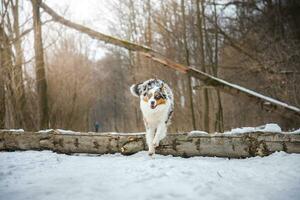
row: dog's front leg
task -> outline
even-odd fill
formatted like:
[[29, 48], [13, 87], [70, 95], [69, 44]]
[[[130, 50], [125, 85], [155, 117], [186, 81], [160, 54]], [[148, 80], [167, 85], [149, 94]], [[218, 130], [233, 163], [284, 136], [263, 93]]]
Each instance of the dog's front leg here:
[[167, 128], [166, 124], [162, 123], [160, 125], [159, 123], [159, 127], [158, 125], [157, 131], [153, 140], [153, 142], [154, 148], [159, 146], [159, 142], [166, 136]]
[[153, 144], [154, 135], [155, 133], [155, 129], [151, 128], [146, 128], [146, 141], [149, 149], [148, 153], [151, 157], [154, 153], [155, 155], [155, 148]]

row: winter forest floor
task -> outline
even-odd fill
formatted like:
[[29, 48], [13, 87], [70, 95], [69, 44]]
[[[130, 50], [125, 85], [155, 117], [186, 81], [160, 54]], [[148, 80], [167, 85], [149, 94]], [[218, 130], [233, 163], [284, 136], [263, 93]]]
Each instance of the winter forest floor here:
[[186, 158], [157, 155], [153, 158], [149, 157], [146, 152], [140, 152], [131, 156], [123, 156], [119, 154], [97, 156], [75, 155], [71, 156], [53, 153], [49, 151], [28, 151], [24, 152], [0, 152], [0, 200], [23, 200], [27, 199], [36, 200], [78, 199], [82, 200], [99, 199], [134, 199], [138, 200], [147, 199], [236, 199], [254, 199], [258, 200], [273, 199], [300, 199], [300, 154], [289, 154], [282, 152], [278, 152], [266, 157], [257, 157], [245, 159], [235, 159], [200, 157]]

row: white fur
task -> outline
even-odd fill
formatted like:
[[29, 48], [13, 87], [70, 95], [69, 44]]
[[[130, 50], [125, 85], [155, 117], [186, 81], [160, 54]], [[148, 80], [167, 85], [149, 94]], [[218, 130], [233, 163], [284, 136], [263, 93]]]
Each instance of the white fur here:
[[[173, 96], [172, 92], [169, 87], [165, 84], [164, 85], [164, 89], [167, 90], [167, 94], [166, 103], [164, 104], [156, 105], [156, 100], [154, 99], [154, 95], [146, 102], [143, 100], [144, 96], [143, 94], [140, 94], [140, 107], [143, 115], [146, 131], [146, 139], [149, 150], [149, 155], [153, 155], [155, 152], [155, 147], [158, 147], [160, 142], [163, 138], [165, 138], [167, 131], [167, 127], [169, 124], [170, 112], [170, 110], [172, 115], [173, 110]], [[154, 92], [158, 90], [160, 86], [154, 86], [154, 87], [145, 92], [154, 94]], [[130, 89], [131, 92], [134, 96], [138, 96], [137, 95], [134, 90], [135, 85], [133, 85]], [[155, 109], [151, 108], [151, 101], [155, 101]]]

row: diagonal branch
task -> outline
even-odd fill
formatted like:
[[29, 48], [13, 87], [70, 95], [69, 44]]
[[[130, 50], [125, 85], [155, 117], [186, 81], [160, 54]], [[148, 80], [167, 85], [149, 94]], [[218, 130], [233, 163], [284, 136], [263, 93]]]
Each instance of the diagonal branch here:
[[50, 16], [52, 16], [54, 20], [66, 26], [76, 30], [84, 33], [95, 39], [103, 41], [106, 43], [112, 44], [118, 46], [125, 48], [129, 50], [136, 51], [149, 52], [158, 53], [148, 47], [141, 45], [136, 44], [128, 41], [119, 39], [96, 31], [92, 29], [76, 23], [70, 21], [57, 14], [57, 13], [44, 3], [42, 1], [40, 5]]
[[66, 19], [58, 14], [44, 3], [41, 2], [40, 6], [56, 21], [68, 27], [76, 30], [82, 33], [86, 34], [95, 39], [103, 41], [107, 43], [111, 44], [125, 48], [129, 50], [136, 51], [140, 53], [150, 59], [156, 62], [164, 65], [174, 69], [182, 73], [191, 75], [191, 76], [202, 81], [206, 84], [216, 87], [227, 93], [236, 95], [237, 94], [242, 94], [257, 102], [261, 103], [264, 109], [269, 110], [270, 108], [275, 109], [279, 108], [280, 109], [296, 115], [300, 117], [300, 109], [294, 106], [291, 106], [285, 103], [263, 95], [255, 92], [246, 88], [230, 83], [226, 81], [213, 76], [201, 71], [194, 69], [196, 68], [186, 66], [175, 62], [167, 58], [161, 54], [154, 50], [148, 47], [117, 38], [98, 32], [92, 29], [76, 23], [70, 21]]

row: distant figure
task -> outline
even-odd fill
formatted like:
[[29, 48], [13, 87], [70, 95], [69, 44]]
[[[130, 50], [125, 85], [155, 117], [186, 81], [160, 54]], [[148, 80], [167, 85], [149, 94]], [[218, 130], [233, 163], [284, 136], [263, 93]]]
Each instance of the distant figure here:
[[98, 132], [100, 125], [98, 121], [96, 121], [95, 124], [95, 132]]

